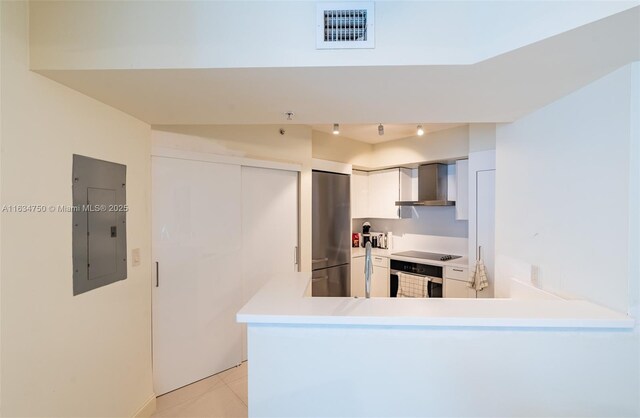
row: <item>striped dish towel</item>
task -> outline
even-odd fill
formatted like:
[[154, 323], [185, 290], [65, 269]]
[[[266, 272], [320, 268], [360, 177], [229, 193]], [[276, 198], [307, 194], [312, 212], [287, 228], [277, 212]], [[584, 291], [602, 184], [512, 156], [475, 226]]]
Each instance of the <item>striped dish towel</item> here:
[[481, 258], [476, 262], [476, 266], [471, 282], [468, 283], [468, 287], [477, 290], [475, 291], [480, 291], [489, 286], [487, 278], [485, 266]]
[[402, 297], [423, 298], [428, 297], [427, 288], [427, 282], [424, 277], [405, 273], [398, 272], [398, 288], [397, 297]]

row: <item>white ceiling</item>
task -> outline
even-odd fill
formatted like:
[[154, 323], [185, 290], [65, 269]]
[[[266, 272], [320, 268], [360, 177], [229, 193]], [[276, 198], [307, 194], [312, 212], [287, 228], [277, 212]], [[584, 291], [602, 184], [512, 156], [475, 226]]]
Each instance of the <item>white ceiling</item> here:
[[[372, 144], [380, 143], [408, 137], [416, 136], [417, 132], [417, 126], [421, 123], [412, 124], [389, 124], [383, 123], [384, 129], [384, 135], [380, 136], [378, 133], [378, 124], [339, 124], [340, 132], [339, 136], [345, 137]], [[458, 123], [422, 123], [425, 134], [441, 130], [448, 129], [463, 125]], [[327, 133], [332, 134], [333, 130], [333, 124], [315, 124], [310, 127], [315, 130]]]
[[[629, 10], [473, 65], [427, 66], [322, 67], [136, 70], [42, 70], [38, 72], [151, 124], [288, 124], [327, 125], [337, 122], [345, 125], [398, 124], [454, 124], [476, 122], [508, 122], [535, 110], [589, 83], [630, 62], [640, 60], [639, 6]], [[288, 122], [283, 114], [287, 111], [295, 112], [295, 120]]]

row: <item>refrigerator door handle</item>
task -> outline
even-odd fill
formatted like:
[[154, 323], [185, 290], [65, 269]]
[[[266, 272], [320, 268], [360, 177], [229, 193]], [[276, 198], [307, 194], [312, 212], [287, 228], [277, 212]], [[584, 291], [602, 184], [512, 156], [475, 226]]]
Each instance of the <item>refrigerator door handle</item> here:
[[312, 263], [315, 263], [328, 262], [328, 258], [323, 258], [319, 259], [312, 259]]

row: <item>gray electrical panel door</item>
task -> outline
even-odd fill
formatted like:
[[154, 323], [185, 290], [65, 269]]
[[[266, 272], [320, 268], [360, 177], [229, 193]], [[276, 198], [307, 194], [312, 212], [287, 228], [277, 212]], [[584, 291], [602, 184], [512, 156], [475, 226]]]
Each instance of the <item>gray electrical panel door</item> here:
[[126, 166], [78, 155], [73, 155], [73, 294], [76, 295], [127, 278], [126, 221]]

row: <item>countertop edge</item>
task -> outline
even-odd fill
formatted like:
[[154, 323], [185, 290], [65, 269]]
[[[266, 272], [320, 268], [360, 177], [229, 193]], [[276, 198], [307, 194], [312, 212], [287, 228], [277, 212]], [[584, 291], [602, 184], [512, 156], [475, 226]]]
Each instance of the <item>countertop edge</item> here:
[[236, 315], [237, 322], [252, 324], [367, 326], [426, 327], [477, 329], [503, 328], [526, 329], [632, 330], [635, 325], [635, 319], [626, 315], [584, 300], [481, 299], [415, 299], [373, 298], [369, 299], [345, 297], [335, 298], [312, 298], [303, 296], [311, 278], [311, 273], [294, 273], [275, 278], [268, 282]]
[[[372, 256], [384, 257], [391, 259], [404, 261], [445, 267], [449, 266], [451, 267], [470, 268], [471, 264], [466, 256], [456, 259], [447, 261], [433, 260], [426, 260], [418, 258], [395, 255], [390, 250], [386, 249], [374, 248], [372, 251]], [[351, 258], [355, 258], [364, 257], [364, 248], [358, 247], [351, 249]]]

